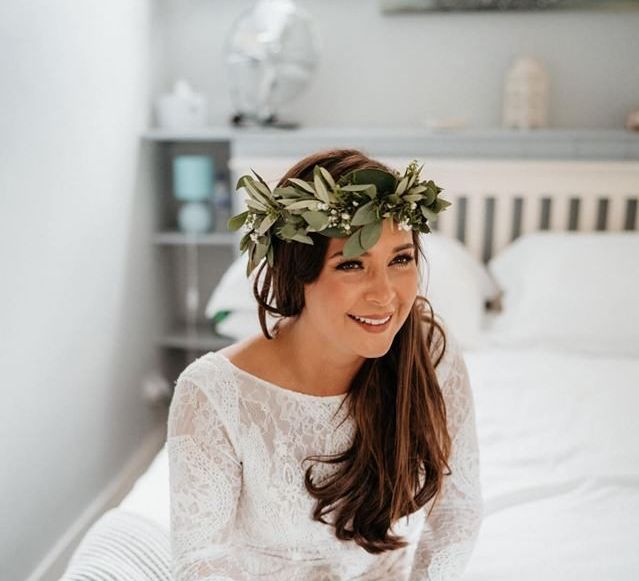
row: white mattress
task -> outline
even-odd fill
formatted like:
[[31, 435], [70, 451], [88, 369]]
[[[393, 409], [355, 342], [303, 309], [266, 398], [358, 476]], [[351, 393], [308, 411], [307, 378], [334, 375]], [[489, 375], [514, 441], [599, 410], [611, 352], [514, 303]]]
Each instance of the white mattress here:
[[[480, 450], [481, 481], [485, 503], [485, 517], [465, 578], [469, 581], [537, 581], [598, 580], [615, 581], [639, 579], [639, 422], [635, 421], [639, 403], [639, 359], [586, 356], [578, 353], [556, 353], [487, 347], [483, 350], [464, 353], [474, 393]], [[120, 505], [169, 527], [168, 470], [165, 447]]]

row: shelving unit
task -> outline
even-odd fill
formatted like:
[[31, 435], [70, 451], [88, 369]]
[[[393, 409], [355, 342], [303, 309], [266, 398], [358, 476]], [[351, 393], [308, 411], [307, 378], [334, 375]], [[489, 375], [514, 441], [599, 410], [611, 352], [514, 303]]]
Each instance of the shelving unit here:
[[161, 351], [161, 365], [164, 376], [173, 384], [182, 370], [193, 360], [209, 351], [214, 351], [232, 343], [234, 339], [216, 334], [212, 323], [205, 318], [205, 308], [211, 294], [225, 271], [238, 254], [238, 234], [227, 231], [226, 223], [232, 212], [232, 208], [220, 208], [216, 203], [215, 191], [210, 203], [214, 218], [210, 233], [190, 234], [181, 232], [178, 227], [177, 218], [180, 202], [174, 198], [172, 177], [173, 157], [180, 155], [198, 154], [210, 156], [214, 163], [216, 191], [222, 187], [232, 192], [228, 165], [230, 154], [230, 141], [215, 135], [205, 140], [193, 141], [186, 139], [178, 140], [170, 139], [150, 140], [155, 156], [154, 181], [157, 185], [157, 198], [156, 233], [152, 239], [156, 247], [162, 283], [158, 290], [162, 307], [162, 333], [156, 339], [156, 345]]

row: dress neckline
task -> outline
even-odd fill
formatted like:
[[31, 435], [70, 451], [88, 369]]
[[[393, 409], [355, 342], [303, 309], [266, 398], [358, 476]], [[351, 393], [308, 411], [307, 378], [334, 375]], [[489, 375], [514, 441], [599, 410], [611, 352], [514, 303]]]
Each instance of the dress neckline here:
[[266, 380], [250, 373], [231, 362], [229, 358], [222, 354], [211, 350], [210, 355], [216, 356], [221, 358], [232, 368], [237, 372], [272, 389], [289, 394], [294, 397], [298, 397], [302, 399], [313, 400], [317, 401], [318, 400], [331, 402], [335, 401], [335, 402], [343, 400], [346, 397], [347, 393], [330, 396], [325, 396], [308, 394], [287, 388]]

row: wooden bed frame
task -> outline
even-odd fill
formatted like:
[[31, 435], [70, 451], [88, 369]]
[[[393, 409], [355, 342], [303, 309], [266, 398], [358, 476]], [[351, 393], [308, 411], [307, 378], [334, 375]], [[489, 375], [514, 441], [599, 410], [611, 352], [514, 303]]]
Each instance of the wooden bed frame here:
[[[573, 161], [451, 158], [427, 158], [416, 155], [415, 159], [424, 164], [421, 177], [432, 179], [443, 189], [442, 197], [454, 203], [440, 215], [432, 230], [458, 239], [465, 244], [471, 253], [484, 263], [520, 235], [540, 230], [561, 231], [621, 231], [636, 230], [638, 226], [639, 174], [639, 161]], [[298, 158], [235, 158], [231, 160], [232, 183], [252, 168], [273, 185]], [[400, 171], [412, 160], [404, 157], [378, 157], [379, 160]]]

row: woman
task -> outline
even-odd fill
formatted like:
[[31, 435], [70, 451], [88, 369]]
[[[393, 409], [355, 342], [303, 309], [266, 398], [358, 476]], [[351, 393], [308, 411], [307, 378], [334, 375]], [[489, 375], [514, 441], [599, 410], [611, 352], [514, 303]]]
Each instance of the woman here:
[[[273, 191], [259, 177], [243, 176], [238, 184], [248, 190], [247, 210], [228, 222], [232, 229], [242, 226], [246, 232], [239, 246], [248, 252], [248, 275], [258, 266], [254, 287], [262, 334], [198, 358], [178, 378], [168, 420], [171, 499], [171, 529], [175, 579], [402, 580], [460, 578], [471, 553], [482, 518], [474, 408], [465, 364], [457, 344], [435, 317], [426, 298], [418, 296], [420, 233], [430, 231], [426, 223], [449, 204], [438, 197], [441, 188], [419, 179], [419, 170], [413, 162], [402, 175], [354, 150], [334, 150], [308, 156], [289, 170]], [[266, 325], [266, 312], [279, 317], [272, 330]]]

